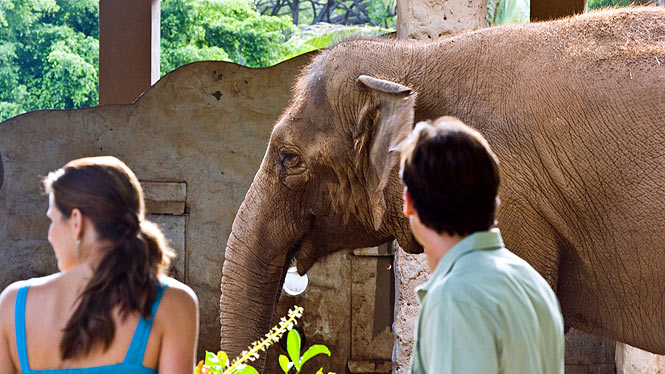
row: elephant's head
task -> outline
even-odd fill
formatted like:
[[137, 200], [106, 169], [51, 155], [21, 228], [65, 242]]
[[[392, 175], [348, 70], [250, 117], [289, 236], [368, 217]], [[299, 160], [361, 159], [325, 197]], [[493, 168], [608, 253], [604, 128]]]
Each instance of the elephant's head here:
[[336, 56], [333, 49], [317, 57], [297, 81], [292, 102], [274, 127], [267, 150], [259, 170], [235, 218], [227, 247], [223, 271], [221, 304], [222, 348], [233, 356], [269, 330], [285, 273], [294, 258], [299, 273], [303, 274], [322, 256], [341, 250], [374, 246], [396, 238], [405, 250], [412, 252], [423, 251], [410, 234], [407, 221], [401, 214], [401, 184], [397, 176], [399, 153], [396, 148], [412, 128], [415, 93], [407, 86], [381, 79], [381, 72], [374, 71], [372, 75]]

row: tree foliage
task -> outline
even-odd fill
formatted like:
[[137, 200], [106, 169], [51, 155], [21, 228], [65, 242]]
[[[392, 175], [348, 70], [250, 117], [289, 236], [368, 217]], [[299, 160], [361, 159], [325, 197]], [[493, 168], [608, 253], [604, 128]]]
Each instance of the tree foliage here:
[[487, 22], [488, 26], [496, 25], [520, 23], [528, 23], [530, 19], [530, 0], [488, 0], [487, 5]]
[[44, 108], [70, 109], [95, 105], [97, 101], [98, 63], [98, 2], [94, 0], [0, 0], [0, 121], [29, 110]]
[[396, 0], [255, 0], [256, 7], [263, 15], [280, 16], [290, 16], [294, 24], [316, 24], [322, 22], [331, 24], [380, 26], [385, 28], [394, 27], [394, 20], [396, 9]]
[[219, 60], [227, 60], [252, 67], [262, 67], [276, 63], [288, 48], [284, 45], [295, 28], [288, 17], [264, 16], [259, 13], [250, 0], [163, 0], [162, 5], [162, 60], [161, 69], [163, 73], [169, 72], [183, 63], [204, 59]]
[[[0, 0], [0, 121], [27, 111], [46, 108], [69, 109], [94, 106], [98, 101], [99, 31], [99, 0]], [[190, 62], [205, 60], [225, 60], [252, 67], [266, 67], [313, 49], [324, 47], [341, 36], [365, 31], [372, 35], [386, 31], [375, 27], [365, 30], [359, 25], [346, 26], [321, 23], [316, 25], [297, 25], [290, 14], [266, 14], [259, 11], [252, 0], [161, 0], [161, 75]], [[362, 14], [374, 24], [388, 24], [387, 19], [395, 13], [389, 10], [391, 0], [328, 0], [328, 21], [356, 23], [348, 17], [339, 18], [343, 8], [363, 9]], [[311, 20], [313, 13], [304, 10], [299, 12], [294, 19]]]
[[588, 0], [587, 4], [589, 9], [595, 9], [613, 7], [624, 7], [630, 5], [630, 0]]
[[[204, 60], [225, 60], [252, 67], [266, 67], [311, 50], [323, 48], [344, 38], [357, 35], [377, 35], [392, 31], [395, 24], [396, 0], [161, 0], [161, 71], [163, 75], [184, 64]], [[27, 111], [45, 108], [72, 109], [96, 105], [98, 101], [99, 31], [99, 0], [0, 0], [0, 121]], [[488, 0], [488, 25], [528, 21], [528, 0]], [[630, 0], [588, 0], [590, 8], [628, 5]], [[632, 0], [636, 3], [657, 3], [665, 0]]]

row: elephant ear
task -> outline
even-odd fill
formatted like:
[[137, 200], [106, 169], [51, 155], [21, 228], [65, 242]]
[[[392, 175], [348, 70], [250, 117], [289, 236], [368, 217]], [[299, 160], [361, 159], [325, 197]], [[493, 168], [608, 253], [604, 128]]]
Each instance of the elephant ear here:
[[413, 90], [401, 84], [364, 75], [360, 75], [357, 80], [369, 89], [373, 98], [364, 109], [361, 117], [361, 121], [365, 118], [373, 118], [373, 128], [367, 128], [365, 134], [371, 134], [369, 156], [371, 170], [368, 178], [367, 183], [374, 229], [379, 230], [386, 210], [386, 204], [384, 196], [384, 190], [388, 182], [391, 172], [399, 160], [399, 146], [408, 135], [412, 128], [414, 117], [415, 94]]

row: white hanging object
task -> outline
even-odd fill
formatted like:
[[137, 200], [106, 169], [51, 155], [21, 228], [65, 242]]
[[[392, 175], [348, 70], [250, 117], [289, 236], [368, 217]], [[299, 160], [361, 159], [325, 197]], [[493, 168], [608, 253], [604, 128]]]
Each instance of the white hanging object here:
[[297, 296], [303, 293], [307, 289], [308, 283], [308, 279], [306, 274], [302, 276], [299, 275], [296, 267], [291, 267], [287, 271], [283, 285], [283, 291], [291, 296]]

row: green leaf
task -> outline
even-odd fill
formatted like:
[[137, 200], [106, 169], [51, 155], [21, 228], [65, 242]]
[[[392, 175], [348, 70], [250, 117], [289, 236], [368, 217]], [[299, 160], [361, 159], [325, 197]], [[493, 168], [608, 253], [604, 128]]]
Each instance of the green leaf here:
[[301, 339], [299, 333], [295, 329], [291, 329], [288, 334], [287, 339], [287, 351], [291, 360], [295, 366], [296, 370], [299, 372], [301, 367], [300, 360], [301, 343]]
[[240, 366], [232, 372], [235, 374], [259, 374], [259, 372], [253, 367], [249, 365], [240, 365]]
[[303, 355], [301, 359], [301, 365], [304, 365], [304, 363], [313, 357], [319, 354], [327, 354], [329, 357], [331, 354], [330, 350], [324, 345], [312, 345]]
[[217, 356], [213, 353], [208, 351], [206, 351], [205, 356], [205, 360], [204, 364], [211, 367], [219, 364], [219, 360]]
[[323, 371], [321, 367], [316, 373], [317, 374], [323, 374]]
[[285, 374], [287, 374], [292, 364], [288, 358], [288, 357], [284, 355], [280, 355], [279, 358], [279, 364], [282, 370]]
[[217, 356], [219, 360], [219, 365], [223, 367], [223, 368], [227, 366], [228, 357], [226, 353], [222, 351], [219, 351], [217, 355]]

